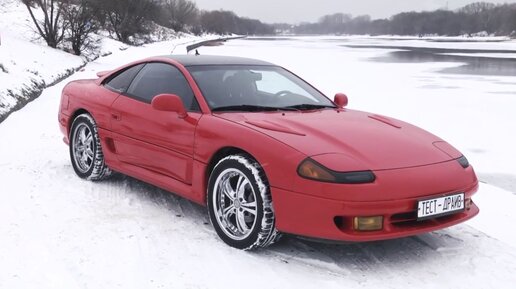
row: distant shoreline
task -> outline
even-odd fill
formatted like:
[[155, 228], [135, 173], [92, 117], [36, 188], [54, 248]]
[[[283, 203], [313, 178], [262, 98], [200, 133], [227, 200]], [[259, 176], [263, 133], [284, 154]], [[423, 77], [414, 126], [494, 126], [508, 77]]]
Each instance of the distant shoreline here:
[[235, 36], [221, 37], [216, 39], [212, 39], [203, 41], [190, 45], [186, 47], [187, 53], [188, 53], [193, 50], [203, 46], [215, 46], [222, 45], [223, 42], [230, 40], [246, 38], [248, 36], [237, 35], [239, 36]]

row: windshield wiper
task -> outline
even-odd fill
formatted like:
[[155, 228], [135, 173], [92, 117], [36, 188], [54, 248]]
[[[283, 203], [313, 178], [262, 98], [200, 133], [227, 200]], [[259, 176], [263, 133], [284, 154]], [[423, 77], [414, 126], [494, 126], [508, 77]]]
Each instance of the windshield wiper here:
[[247, 105], [234, 105], [232, 106], [226, 106], [218, 107], [211, 110], [214, 111], [247, 111], [251, 112], [270, 111], [295, 111], [299, 110], [293, 107], [275, 107], [269, 106]]
[[300, 104], [296, 105], [293, 105], [285, 107], [285, 108], [289, 109], [304, 110], [324, 109], [327, 108], [336, 108], [336, 107], [328, 105], [309, 104]]

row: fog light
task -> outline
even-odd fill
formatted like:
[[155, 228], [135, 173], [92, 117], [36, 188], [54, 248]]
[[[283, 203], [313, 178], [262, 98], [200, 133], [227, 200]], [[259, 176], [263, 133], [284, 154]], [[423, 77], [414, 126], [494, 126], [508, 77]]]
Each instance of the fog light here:
[[355, 217], [354, 220], [354, 229], [360, 231], [372, 231], [381, 230], [383, 227], [383, 217], [381, 216], [375, 216], [371, 217]]

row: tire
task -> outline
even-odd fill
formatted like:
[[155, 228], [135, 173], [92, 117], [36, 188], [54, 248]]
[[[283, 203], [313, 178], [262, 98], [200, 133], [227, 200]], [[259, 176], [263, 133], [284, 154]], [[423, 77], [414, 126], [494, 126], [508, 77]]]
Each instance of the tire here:
[[208, 198], [207, 202], [210, 220], [218, 235], [225, 243], [232, 247], [244, 250], [252, 250], [262, 247], [267, 247], [279, 239], [280, 235], [275, 228], [275, 217], [269, 184], [262, 168], [255, 160], [245, 155], [231, 155], [220, 160], [211, 172], [208, 184]]
[[95, 122], [91, 115], [85, 113], [77, 116], [73, 121], [70, 132], [70, 139], [69, 150], [71, 162], [75, 172], [81, 178], [93, 181], [99, 181], [108, 178], [112, 173], [105, 163], [97, 127]]

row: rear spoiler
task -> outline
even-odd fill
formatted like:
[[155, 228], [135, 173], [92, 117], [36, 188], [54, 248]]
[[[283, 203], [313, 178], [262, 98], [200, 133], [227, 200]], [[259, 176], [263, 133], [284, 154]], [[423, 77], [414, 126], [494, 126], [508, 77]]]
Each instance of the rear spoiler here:
[[99, 78], [102, 77], [111, 72], [112, 71], [99, 71], [101, 72], [97, 72], [96, 74]]

